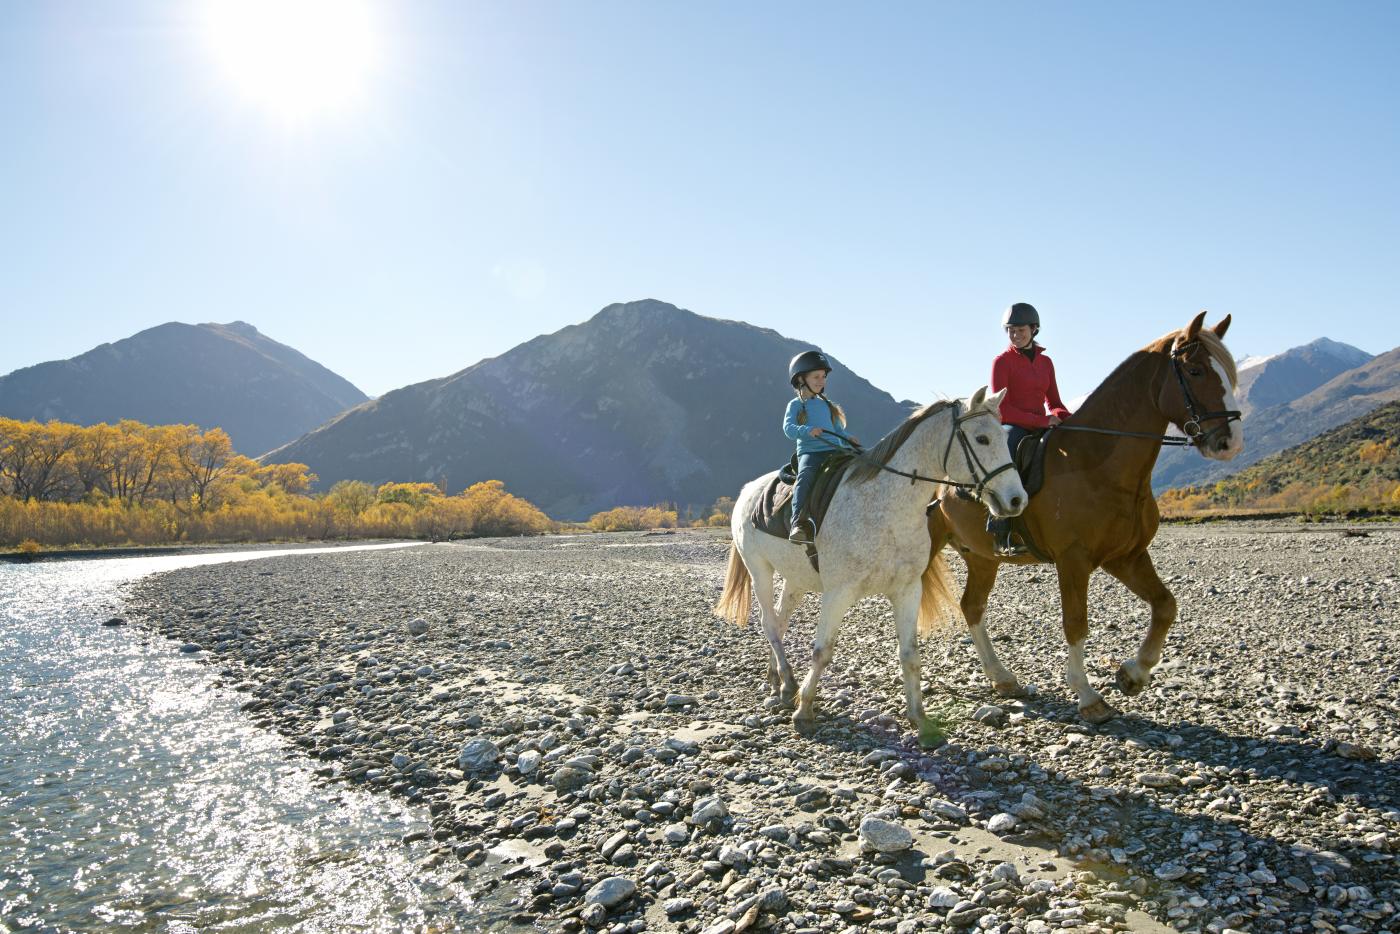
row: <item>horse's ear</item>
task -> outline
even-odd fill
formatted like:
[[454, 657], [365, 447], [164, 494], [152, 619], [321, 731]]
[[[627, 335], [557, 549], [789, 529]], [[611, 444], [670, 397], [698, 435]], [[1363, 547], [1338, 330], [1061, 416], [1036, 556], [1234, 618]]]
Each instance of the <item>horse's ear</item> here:
[[969, 400], [969, 409], [975, 409], [983, 404], [987, 390], [987, 386], [982, 386], [977, 390]]
[[1007, 392], [1006, 388], [1003, 389], [985, 398], [984, 403], [984, 407], [988, 410], [999, 415], [1000, 406]]
[[1231, 315], [1228, 314], [1211, 329], [1217, 338], [1223, 338], [1231, 322]]
[[1189, 343], [1197, 338], [1204, 322], [1206, 311], [1203, 310], [1195, 317], [1187, 327], [1183, 339], [1183, 343]]

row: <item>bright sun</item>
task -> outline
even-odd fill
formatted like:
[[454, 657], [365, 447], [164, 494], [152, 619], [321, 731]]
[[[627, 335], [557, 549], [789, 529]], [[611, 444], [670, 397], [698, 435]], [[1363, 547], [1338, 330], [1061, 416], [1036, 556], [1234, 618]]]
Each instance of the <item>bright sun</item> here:
[[373, 23], [367, 0], [205, 0], [203, 29], [220, 66], [237, 90], [249, 101], [292, 123], [353, 104], [362, 94], [367, 77], [376, 63], [378, 51]]

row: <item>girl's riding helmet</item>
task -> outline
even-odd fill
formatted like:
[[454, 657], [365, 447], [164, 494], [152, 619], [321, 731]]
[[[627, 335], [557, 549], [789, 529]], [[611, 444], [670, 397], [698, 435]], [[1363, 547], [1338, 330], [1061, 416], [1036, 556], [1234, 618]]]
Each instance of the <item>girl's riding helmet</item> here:
[[796, 387], [801, 376], [806, 373], [817, 370], [823, 370], [830, 374], [832, 367], [825, 355], [818, 350], [810, 350], [799, 354], [792, 358], [789, 367], [790, 384]]

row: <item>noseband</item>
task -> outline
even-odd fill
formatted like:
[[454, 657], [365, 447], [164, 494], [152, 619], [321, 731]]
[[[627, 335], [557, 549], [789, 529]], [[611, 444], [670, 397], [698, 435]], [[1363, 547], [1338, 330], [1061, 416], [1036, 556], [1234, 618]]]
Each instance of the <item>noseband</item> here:
[[[1187, 407], [1189, 418], [1181, 427], [1191, 446], [1203, 446], [1208, 440], [1221, 431], [1230, 431], [1230, 422], [1242, 419], [1242, 412], [1238, 410], [1202, 411], [1203, 407], [1191, 391], [1183, 371], [1182, 360], [1188, 350], [1200, 341], [1190, 341], [1171, 348], [1171, 363]], [[1220, 424], [1209, 430], [1203, 430], [1201, 422], [1214, 419], [1224, 419]]]

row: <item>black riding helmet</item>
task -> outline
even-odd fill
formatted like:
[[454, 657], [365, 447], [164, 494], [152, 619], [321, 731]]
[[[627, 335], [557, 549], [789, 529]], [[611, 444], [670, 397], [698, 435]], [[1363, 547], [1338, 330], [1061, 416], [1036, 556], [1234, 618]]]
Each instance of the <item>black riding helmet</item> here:
[[1013, 304], [1006, 309], [1003, 315], [1002, 328], [1027, 325], [1039, 331], [1040, 321], [1038, 313], [1034, 306], [1029, 303], [1019, 302]]
[[789, 367], [790, 384], [795, 388], [798, 384], [799, 378], [805, 373], [817, 370], [823, 370], [830, 374], [832, 367], [825, 355], [818, 350], [810, 350], [799, 354], [792, 358]]

